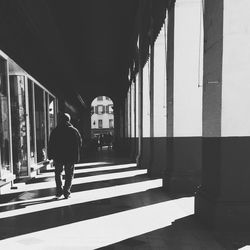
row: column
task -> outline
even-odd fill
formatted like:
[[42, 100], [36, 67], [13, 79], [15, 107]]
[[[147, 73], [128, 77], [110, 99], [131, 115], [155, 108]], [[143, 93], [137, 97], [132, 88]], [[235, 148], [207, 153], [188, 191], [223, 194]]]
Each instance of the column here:
[[142, 153], [143, 147], [143, 73], [142, 62], [141, 43], [141, 37], [139, 37], [139, 65], [138, 79], [137, 96], [138, 100], [137, 105], [138, 114], [137, 118], [138, 124], [137, 122], [138, 128], [138, 153], [136, 161], [137, 161], [137, 165], [140, 167], [142, 167], [142, 163], [141, 161], [143, 157], [142, 158], [143, 151]]
[[168, 19], [167, 28], [168, 32], [167, 41], [167, 129], [167, 137], [173, 137], [173, 89], [174, 81], [173, 83], [174, 75], [174, 32], [175, 12], [175, 8], [174, 3], [170, 8], [168, 12]]
[[201, 24], [203, 23], [202, 16], [201, 0], [176, 0], [174, 8], [171, 8], [169, 13], [168, 36], [168, 46], [167, 97], [167, 152], [168, 156], [167, 165], [167, 178], [166, 182], [168, 191], [189, 194], [193, 194], [200, 183], [201, 177], [201, 147], [202, 125], [202, 89], [200, 86], [200, 81], [201, 69], [200, 65], [201, 46], [203, 42]]
[[153, 108], [151, 108], [151, 139], [151, 162], [149, 172], [152, 177], [165, 178], [165, 173], [167, 166], [167, 143], [166, 134], [167, 132], [166, 127], [167, 121], [166, 116], [167, 114], [166, 109], [167, 103], [166, 99], [167, 91], [166, 92], [167, 84], [167, 76], [166, 72], [167, 60], [167, 30], [166, 25], [168, 22], [168, 13], [166, 13], [166, 19], [164, 24], [154, 44], [153, 53], [151, 53], [151, 69], [150, 74], [153, 70], [153, 73], [150, 80], [154, 83], [149, 86], [154, 90], [152, 91], [151, 104], [153, 104]]
[[199, 218], [216, 229], [237, 230], [250, 230], [250, 197], [249, 193], [250, 187], [250, 183], [249, 179], [250, 175], [250, 156], [249, 152], [250, 148], [250, 63], [250, 18], [249, 14], [250, 4], [249, 0], [241, 0], [237, 1], [231, 0], [205, 0], [205, 29], [204, 68], [203, 91], [203, 144], [202, 153], [203, 157], [202, 162], [203, 167], [202, 172], [202, 183], [201, 187], [197, 193], [195, 201], [195, 214]]

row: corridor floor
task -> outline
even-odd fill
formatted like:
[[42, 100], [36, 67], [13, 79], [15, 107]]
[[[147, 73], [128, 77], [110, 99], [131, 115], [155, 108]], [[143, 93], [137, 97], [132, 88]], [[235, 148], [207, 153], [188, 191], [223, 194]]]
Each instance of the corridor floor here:
[[146, 169], [138, 169], [135, 164], [125, 159], [109, 157], [103, 152], [99, 152], [99, 156], [94, 158], [99, 161], [90, 160], [76, 165], [75, 176], [72, 189], [72, 197], [68, 199], [55, 200], [54, 196], [55, 192], [54, 173], [52, 168], [44, 171], [37, 177], [24, 184], [17, 184], [18, 189], [11, 190], [0, 196], [0, 250], [7, 250], [38, 250], [42, 249], [50, 250], [111, 249], [118, 250], [129, 249], [152, 250], [169, 249], [173, 250], [186, 249], [194, 250], [203, 249], [238, 249], [236, 248], [226, 247], [216, 240], [214, 236], [195, 221], [193, 217], [194, 209], [194, 197], [188, 197], [170, 198], [162, 187], [162, 179], [153, 179], [148, 177]]

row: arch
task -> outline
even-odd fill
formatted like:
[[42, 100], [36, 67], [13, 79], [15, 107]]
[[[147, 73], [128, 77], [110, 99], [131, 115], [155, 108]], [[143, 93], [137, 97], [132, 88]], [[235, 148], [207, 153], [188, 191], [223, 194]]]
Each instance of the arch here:
[[108, 96], [98, 96], [92, 100], [91, 105], [91, 138], [96, 147], [96, 148], [103, 149], [103, 146], [108, 148], [109, 149], [113, 148], [112, 147], [112, 143], [114, 135], [114, 109], [113, 111], [114, 104], [113, 100]]

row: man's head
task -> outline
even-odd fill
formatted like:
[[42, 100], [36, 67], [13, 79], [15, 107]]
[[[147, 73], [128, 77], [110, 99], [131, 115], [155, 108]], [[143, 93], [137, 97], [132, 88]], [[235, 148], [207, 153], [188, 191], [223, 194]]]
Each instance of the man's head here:
[[71, 118], [69, 114], [67, 113], [59, 113], [58, 118], [58, 123], [61, 124], [68, 122], [70, 122]]

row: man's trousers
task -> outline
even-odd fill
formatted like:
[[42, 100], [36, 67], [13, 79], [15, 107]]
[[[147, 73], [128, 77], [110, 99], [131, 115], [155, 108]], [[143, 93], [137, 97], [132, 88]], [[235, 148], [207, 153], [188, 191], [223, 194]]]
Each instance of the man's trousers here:
[[[74, 163], [61, 163], [55, 162], [55, 175], [56, 187], [56, 191], [57, 195], [64, 194], [64, 196], [68, 196], [71, 192], [70, 192], [72, 184], [72, 182], [74, 174]], [[64, 169], [65, 173], [65, 180], [63, 188], [62, 186], [62, 177], [61, 177], [63, 169]]]

